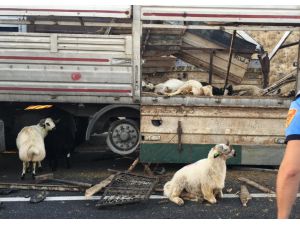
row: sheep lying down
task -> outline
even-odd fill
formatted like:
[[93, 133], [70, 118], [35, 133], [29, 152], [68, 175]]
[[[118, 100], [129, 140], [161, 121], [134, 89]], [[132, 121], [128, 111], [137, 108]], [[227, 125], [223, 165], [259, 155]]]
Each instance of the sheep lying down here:
[[22, 129], [19, 133], [16, 140], [17, 147], [19, 151], [19, 157], [23, 164], [23, 168], [22, 172], [21, 179], [25, 179], [26, 170], [29, 166], [29, 163], [32, 162], [32, 177], [34, 178], [36, 174], [36, 166], [37, 162], [41, 167], [41, 161], [45, 159], [46, 154], [44, 142], [44, 138], [45, 138], [48, 132], [55, 128], [55, 124], [51, 118], [47, 118], [41, 120], [37, 125], [27, 126]]
[[212, 90], [212, 86], [211, 85], [203, 86], [199, 81], [193, 80], [183, 81], [176, 79], [171, 79], [167, 81], [156, 85], [154, 91], [157, 94], [165, 94], [169, 96], [172, 96], [182, 94], [191, 94], [197, 96], [213, 96]]
[[223, 196], [222, 190], [225, 184], [226, 170], [226, 160], [231, 157], [235, 155], [235, 149], [234, 151], [228, 142], [227, 144], [218, 144], [210, 150], [207, 158], [198, 161], [192, 164], [187, 165], [176, 172], [171, 180], [164, 185], [164, 195], [171, 201], [179, 205], [183, 205], [184, 203], [183, 199], [194, 201], [198, 201], [204, 199], [212, 204], [217, 203], [216, 196], [221, 197]]
[[168, 94], [166, 95], [171, 96], [172, 96], [180, 94], [185, 94], [183, 95], [190, 94], [197, 96], [213, 96], [212, 91], [212, 87], [211, 85], [203, 86], [199, 81], [193, 80], [188, 80], [175, 91]]

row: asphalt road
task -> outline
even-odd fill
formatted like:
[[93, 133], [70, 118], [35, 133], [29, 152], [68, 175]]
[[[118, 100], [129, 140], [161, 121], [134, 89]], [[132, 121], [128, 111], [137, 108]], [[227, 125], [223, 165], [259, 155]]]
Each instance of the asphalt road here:
[[[221, 199], [218, 204], [212, 205], [205, 203], [186, 202], [186, 205], [180, 207], [174, 204], [160, 200], [149, 200], [143, 203], [136, 203], [127, 205], [110, 207], [103, 209], [98, 209], [95, 207], [96, 201], [67, 201], [43, 202], [35, 204], [27, 202], [5, 202], [0, 211], [0, 218], [5, 219], [15, 219], [20, 218], [24, 219], [37, 218], [43, 219], [41, 218], [86, 219], [139, 219], [221, 219], [272, 219], [276, 217], [275, 203], [275, 199], [271, 198], [257, 198], [248, 203], [248, 207], [242, 207], [238, 199]], [[299, 208], [300, 207], [296, 207], [292, 214], [291, 218], [299, 218]], [[297, 200], [297, 206], [299, 205], [299, 200]]]
[[[242, 207], [239, 198], [225, 198], [220, 200], [216, 205], [212, 205], [205, 202], [201, 203], [189, 202], [186, 201], [184, 206], [178, 206], [166, 200], [156, 199], [152, 199], [145, 202], [99, 209], [95, 207], [97, 200], [90, 200], [70, 201], [66, 200], [52, 201], [45, 201], [35, 204], [28, 202], [22, 202], [18, 201], [10, 202], [3, 202], [0, 206], [0, 219], [35, 218], [83, 218], [90, 219], [95, 218], [102, 219], [107, 218], [114, 219], [125, 218], [132, 219], [139, 218], [144, 219], [149, 218], [153, 219], [160, 218], [178, 218], [211, 219], [224, 218], [263, 219], [276, 217], [276, 198], [264, 197], [266, 198], [254, 198], [250, 200], [247, 207]], [[58, 170], [53, 174], [57, 178], [69, 179], [92, 183], [97, 183], [111, 174], [107, 169], [126, 170], [133, 161], [136, 156], [128, 157], [121, 157], [106, 151], [104, 146], [100, 152], [88, 153], [77, 153], [72, 156], [72, 169], [66, 169], [61, 161]], [[272, 172], [253, 171], [245, 170], [238, 168], [228, 168], [224, 191], [225, 194], [233, 194], [240, 190], [240, 183], [236, 178], [242, 176], [256, 181], [274, 190], [275, 185], [276, 173]], [[24, 182], [19, 179], [21, 171], [21, 163], [16, 154], [0, 154], [0, 182], [13, 182], [28, 183], [32, 182], [29, 175]], [[161, 188], [165, 180], [169, 179], [175, 171], [183, 165], [169, 165], [159, 165], [166, 169], [166, 174], [157, 188]], [[2, 198], [28, 197], [36, 193], [36, 191], [20, 191], [7, 195], [0, 195], [0, 203]], [[55, 192], [49, 192], [47, 196], [83, 196], [85, 193]], [[291, 218], [300, 218], [300, 199], [298, 198], [292, 213]], [[139, 164], [135, 170], [136, 173], [143, 174], [143, 167]], [[250, 187], [249, 188], [250, 193], [261, 193]], [[43, 173], [51, 172], [45, 164]], [[91, 146], [87, 145], [83, 149], [90, 149]], [[158, 191], [155, 195], [162, 195]]]

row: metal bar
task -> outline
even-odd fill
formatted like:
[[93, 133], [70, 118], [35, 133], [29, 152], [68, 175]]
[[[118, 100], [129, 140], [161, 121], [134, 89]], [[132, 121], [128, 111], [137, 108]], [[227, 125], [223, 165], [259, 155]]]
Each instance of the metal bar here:
[[0, 24], [22, 25], [51, 25], [70, 26], [91, 26], [100, 27], [98, 26], [105, 27], [116, 27], [131, 28], [132, 26], [132, 24], [126, 23], [111, 23], [93, 22], [89, 22], [79, 21], [80, 22], [73, 21], [60, 21], [40, 20], [31, 21], [21, 20], [1, 19], [0, 20]]
[[211, 86], [212, 82], [213, 68], [213, 61], [214, 51], [211, 51], [210, 54], [210, 58], [209, 73], [208, 82]]
[[[180, 48], [182, 49], [181, 50], [195, 51], [200, 50], [208, 52], [214, 51], [225, 52], [229, 52], [229, 50], [227, 49], [217, 48], [213, 48], [197, 47], [188, 47], [184, 46]], [[253, 54], [253, 51], [239, 51], [232, 49], [233, 53], [244, 54]]]
[[140, 92], [141, 80], [140, 78], [142, 73], [141, 70], [141, 54], [140, 56], [141, 50], [141, 40], [142, 32], [141, 11], [141, 6], [136, 5], [138, 6], [133, 6], [133, 16], [132, 37], [133, 56], [132, 54], [133, 60], [133, 99], [136, 103], [140, 102]]
[[300, 30], [299, 26], [292, 26], [294, 25], [287, 26], [279, 26], [273, 25], [275, 26], [255, 25], [235, 25], [237, 26], [229, 25], [201, 25], [181, 25], [161, 24], [143, 24], [143, 28], [156, 29], [154, 28], [173, 29], [202, 29], [207, 30], [205, 29], [214, 30], [219, 30], [230, 31], [234, 30], [255, 31], [298, 31]]
[[[108, 27], [107, 27], [104, 33], [106, 35], [110, 34], [112, 27], [110, 26]], [[115, 22], [115, 19], [113, 19], [112, 18], [111, 23]]]
[[269, 59], [272, 60], [272, 59], [276, 54], [278, 50], [279, 50], [283, 43], [284, 43], [291, 33], [291, 31], [287, 31], [287, 33], [286, 31], [280, 40], [277, 44], [273, 49], [271, 53], [269, 55]]
[[182, 128], [181, 121], [178, 121], [177, 133], [178, 137], [178, 151], [181, 152], [182, 150]]
[[230, 72], [231, 63], [233, 51], [232, 52], [233, 48], [234, 42], [236, 34], [236, 30], [234, 30], [232, 36], [231, 41], [229, 54], [229, 58], [228, 63], [226, 77], [225, 79], [224, 90], [226, 86], [227, 86], [229, 74]]
[[257, 98], [249, 97], [236, 97], [232, 96], [228, 97], [188, 97], [174, 96], [171, 98], [166, 98], [162, 96], [160, 97], [150, 97], [142, 97], [142, 101], [143, 105], [166, 105], [183, 106], [181, 105], [188, 106], [223, 106], [234, 107], [238, 106], [240, 107], [271, 108], [284, 108], [288, 109], [291, 103], [291, 99], [282, 99], [267, 97], [255, 97]]
[[299, 42], [297, 41], [298, 42], [294, 42], [287, 44], [283, 45], [278, 49], [281, 49], [293, 46], [298, 45]]

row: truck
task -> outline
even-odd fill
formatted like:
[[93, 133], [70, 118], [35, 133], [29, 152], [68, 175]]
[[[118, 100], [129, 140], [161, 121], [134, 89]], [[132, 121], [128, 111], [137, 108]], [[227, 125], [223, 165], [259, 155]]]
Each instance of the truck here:
[[[150, 92], [143, 91], [142, 80], [156, 84], [171, 78], [194, 79], [221, 87], [227, 84], [237, 85], [243, 84], [261, 87], [264, 91], [268, 92], [268, 55], [265, 59], [266, 52], [247, 36], [245, 31], [277, 31], [300, 32], [300, 6], [141, 6], [137, 5], [107, 6], [100, 5], [83, 7], [69, 6], [58, 7], [32, 6], [0, 7], [0, 124], [1, 152], [13, 147], [17, 131], [27, 123], [35, 123], [45, 115], [45, 111], [58, 108], [72, 115], [75, 125], [70, 124], [74, 130], [77, 142], [87, 141], [99, 134], [107, 133], [106, 142], [110, 150], [121, 155], [128, 155], [138, 151], [140, 161], [146, 163], [187, 163], [195, 161], [206, 156], [212, 145], [229, 141], [234, 147], [239, 155], [228, 162], [234, 165], [279, 165], [284, 149], [284, 132], [286, 116], [292, 97], [282, 97], [275, 95], [247, 96], [178, 96], [168, 97]], [[292, 77], [295, 82], [295, 91], [299, 89], [299, 53], [295, 63], [296, 69]], [[249, 73], [249, 66], [255, 62], [259, 64], [259, 73]], [[274, 49], [274, 54], [283, 46], [287, 34]], [[253, 55], [259, 55], [257, 59], [253, 62]]]

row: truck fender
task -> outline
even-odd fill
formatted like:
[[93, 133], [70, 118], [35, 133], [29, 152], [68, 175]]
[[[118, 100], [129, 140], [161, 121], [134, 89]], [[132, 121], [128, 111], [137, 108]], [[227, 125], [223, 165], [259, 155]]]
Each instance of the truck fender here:
[[85, 138], [87, 142], [90, 138], [92, 130], [95, 124], [103, 115], [111, 110], [118, 108], [129, 108], [137, 110], [141, 110], [140, 109], [139, 105], [108, 105], [103, 108], [95, 113], [90, 119], [86, 130], [86, 133]]

